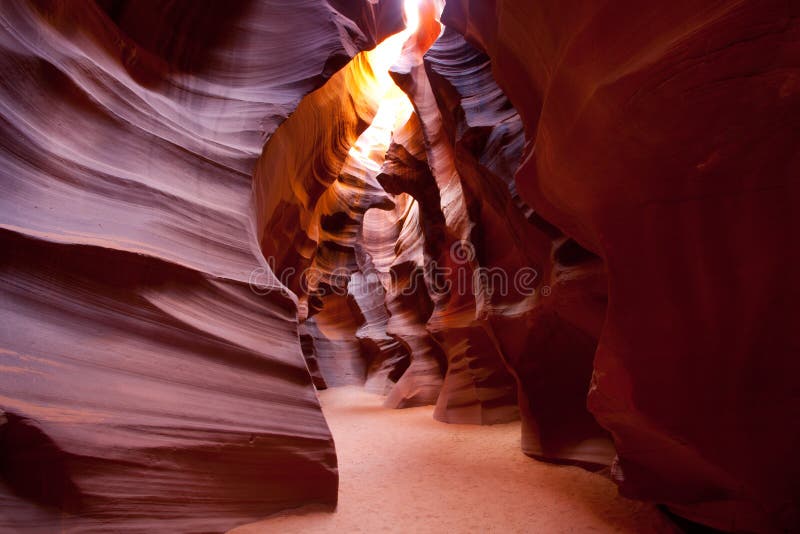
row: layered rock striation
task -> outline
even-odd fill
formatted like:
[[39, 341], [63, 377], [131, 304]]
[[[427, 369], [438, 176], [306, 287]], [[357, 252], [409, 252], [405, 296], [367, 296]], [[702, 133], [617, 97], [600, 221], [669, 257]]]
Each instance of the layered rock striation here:
[[799, 261], [790, 236], [795, 229], [800, 115], [800, 12], [791, 3], [763, 0], [664, 5], [648, 2], [428, 0], [403, 16], [398, 1], [229, 2], [224, 7], [187, 2], [13, 2], [0, 6], [0, 242], [5, 253], [0, 261], [0, 527], [10, 529], [219, 531], [285, 508], [336, 502], [337, 476], [334, 446], [314, 389], [356, 384], [385, 395], [387, 407], [435, 405], [434, 418], [451, 423], [491, 424], [522, 418], [522, 451], [538, 459], [609, 471], [625, 496], [659, 503], [693, 521], [728, 531], [783, 532], [797, 530], [796, 406], [793, 296], [800, 292], [790, 274]]
[[0, 341], [0, 530], [221, 531], [272, 512], [309, 503], [335, 504], [337, 487], [336, 453], [300, 349], [295, 296], [285, 290], [259, 250], [252, 208], [252, 174], [263, 145], [305, 95], [323, 85], [346, 61], [401, 27], [400, 2], [230, 2], [226, 3], [56, 2], [5, 2], [0, 8], [0, 159], [1, 314]]
[[615, 453], [609, 438], [585, 407], [592, 371], [592, 362], [606, 307], [604, 262], [569, 239], [534, 212], [517, 196], [512, 174], [519, 165], [525, 139], [521, 118], [492, 78], [490, 58], [466, 42], [460, 34], [448, 28], [425, 55], [425, 67], [442, 116], [448, 140], [455, 149], [454, 163], [462, 180], [465, 203], [474, 225], [468, 242], [480, 266], [474, 274], [470, 288], [476, 299], [476, 312], [495, 349], [516, 378], [523, 425], [523, 451], [541, 459], [599, 466], [609, 465]]

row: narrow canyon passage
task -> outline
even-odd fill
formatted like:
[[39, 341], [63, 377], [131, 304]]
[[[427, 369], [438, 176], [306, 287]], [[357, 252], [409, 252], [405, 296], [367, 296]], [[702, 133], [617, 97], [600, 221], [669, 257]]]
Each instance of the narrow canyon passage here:
[[0, 532], [42, 533], [399, 532], [610, 532], [670, 534], [696, 530], [767, 534], [800, 533], [800, 396], [796, 382], [800, 372], [800, 209], [800, 3], [786, 0], [237, 0], [0, 0]]
[[356, 386], [346, 386], [320, 391], [321, 404], [335, 441], [340, 473], [339, 502], [335, 513], [319, 510], [287, 511], [278, 516], [233, 529], [230, 534], [382, 532], [458, 533], [577, 533], [676, 534], [680, 532], [652, 505], [619, 497], [612, 480], [576, 467], [558, 466], [532, 461], [519, 450], [520, 422], [487, 426], [446, 424], [433, 420], [431, 406], [394, 410], [383, 407], [383, 397]]

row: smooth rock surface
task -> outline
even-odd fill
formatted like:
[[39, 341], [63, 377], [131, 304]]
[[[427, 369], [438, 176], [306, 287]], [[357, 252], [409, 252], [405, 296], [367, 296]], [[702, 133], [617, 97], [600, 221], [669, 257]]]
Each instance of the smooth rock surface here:
[[604, 260], [608, 274], [608, 308], [595, 359], [588, 406], [599, 422], [611, 432], [620, 458], [614, 470], [624, 495], [666, 503], [680, 515], [727, 531], [794, 532], [800, 528], [797, 449], [800, 438], [796, 377], [800, 372], [797, 355], [799, 314], [795, 304], [800, 284], [792, 274], [800, 267], [797, 245], [800, 142], [800, 6], [793, 2], [761, 0], [696, 2], [613, 1], [602, 2], [499, 0], [493, 2], [456, 0], [448, 2], [443, 19], [488, 53], [496, 79], [519, 111], [531, 142], [516, 178], [521, 197], [548, 221]]

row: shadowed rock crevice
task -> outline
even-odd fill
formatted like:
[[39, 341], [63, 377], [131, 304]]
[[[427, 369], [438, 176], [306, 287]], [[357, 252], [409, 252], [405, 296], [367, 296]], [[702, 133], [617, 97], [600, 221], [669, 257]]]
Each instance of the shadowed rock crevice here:
[[10, 411], [0, 410], [0, 476], [10, 490], [20, 497], [38, 504], [72, 513], [80, 510], [82, 497], [78, 488], [72, 480], [70, 462], [77, 460], [72, 458], [32, 421]]

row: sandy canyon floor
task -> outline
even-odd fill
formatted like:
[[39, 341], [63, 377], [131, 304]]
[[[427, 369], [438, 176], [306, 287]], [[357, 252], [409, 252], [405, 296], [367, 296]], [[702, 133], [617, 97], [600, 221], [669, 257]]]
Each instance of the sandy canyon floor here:
[[389, 532], [449, 533], [486, 532], [509, 533], [673, 533], [678, 531], [652, 506], [620, 497], [612, 481], [578, 468], [545, 464], [526, 457], [519, 449], [520, 422], [492, 426], [448, 425], [432, 419], [433, 407], [394, 410], [382, 408], [382, 398], [353, 386], [320, 391], [321, 403], [335, 440], [340, 472], [339, 504], [335, 513], [311, 510], [277, 516], [233, 529], [234, 534]]

